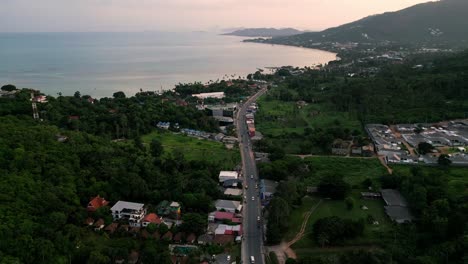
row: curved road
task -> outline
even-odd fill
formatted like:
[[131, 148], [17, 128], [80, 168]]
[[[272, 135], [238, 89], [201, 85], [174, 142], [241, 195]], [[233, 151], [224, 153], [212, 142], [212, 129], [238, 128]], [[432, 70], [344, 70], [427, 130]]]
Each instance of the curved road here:
[[266, 88], [264, 88], [246, 101], [239, 110], [237, 114], [237, 130], [243, 166], [244, 185], [249, 187], [243, 191], [246, 198], [244, 202], [243, 215], [243, 237], [244, 239], [242, 245], [242, 263], [249, 263], [252, 255], [255, 259], [255, 264], [259, 263], [264, 264], [263, 247], [263, 234], [262, 229], [257, 224], [257, 217], [261, 216], [261, 206], [259, 194], [259, 189], [254, 188], [258, 182], [258, 178], [255, 160], [251, 147], [251, 141], [249, 136], [245, 117], [248, 106], [257, 100], [257, 98], [266, 92]]

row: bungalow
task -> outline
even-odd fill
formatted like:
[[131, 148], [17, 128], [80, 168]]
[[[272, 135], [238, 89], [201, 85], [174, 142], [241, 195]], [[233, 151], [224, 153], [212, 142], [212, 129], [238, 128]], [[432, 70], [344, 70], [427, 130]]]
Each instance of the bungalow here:
[[196, 239], [196, 235], [194, 233], [190, 233], [186, 238], [186, 242], [190, 244], [193, 244], [194, 243]]
[[117, 229], [119, 224], [117, 223], [113, 223], [109, 225], [104, 229], [104, 230], [110, 234], [113, 234]]
[[220, 245], [225, 245], [233, 243], [235, 240], [235, 239], [234, 235], [227, 235], [222, 234], [218, 235], [215, 235], [214, 239], [213, 240], [214, 243]]
[[197, 240], [198, 242], [198, 244], [202, 245], [211, 244], [213, 241], [213, 236], [208, 234], [202, 234], [204, 235], [200, 235]]
[[150, 224], [154, 224], [159, 225], [162, 223], [163, 223], [163, 219], [156, 214], [155, 213], [151, 213], [147, 215], [142, 219], [141, 224], [142, 227], [146, 227]]
[[105, 224], [104, 220], [102, 218], [98, 219], [94, 224], [94, 228], [95, 226], [94, 230], [96, 231], [99, 231], [104, 228]]
[[218, 212], [223, 210], [227, 212], [233, 212], [231, 213], [239, 212], [242, 210], [242, 206], [240, 202], [239, 201], [225, 200], [218, 200], [215, 202], [215, 206]]
[[160, 216], [173, 217], [171, 218], [177, 219], [179, 218], [181, 211], [181, 207], [180, 203], [174, 201], [170, 202], [166, 200], [164, 200], [158, 204], [156, 210], [157, 210], [157, 214]]
[[91, 199], [87, 206], [87, 211], [89, 212], [93, 212], [97, 210], [97, 209], [101, 207], [106, 206], [110, 203], [107, 201], [102, 197], [100, 197], [99, 195]]
[[171, 231], [169, 231], [165, 233], [161, 238], [161, 239], [169, 241], [172, 241], [173, 237], [173, 235]]
[[85, 225], [90, 226], [94, 224], [94, 219], [90, 217], [88, 217], [84, 222]]
[[171, 123], [169, 122], [158, 122], [156, 126], [161, 129], [163, 129], [168, 130], [170, 126]]
[[135, 227], [141, 226], [140, 225], [140, 223], [142, 219], [145, 215], [146, 213], [146, 209], [144, 204], [139, 203], [135, 203], [123, 201], [118, 201], [111, 209], [112, 217], [113, 215], [114, 220], [128, 220], [130, 226]]
[[238, 179], [239, 175], [239, 173], [235, 171], [221, 171], [219, 174], [219, 182], [225, 182], [227, 180]]
[[180, 243], [178, 244], [182, 243], [183, 238], [185, 237], [185, 233], [181, 232], [179, 232], [175, 234], [173, 238], [173, 241], [176, 243]]

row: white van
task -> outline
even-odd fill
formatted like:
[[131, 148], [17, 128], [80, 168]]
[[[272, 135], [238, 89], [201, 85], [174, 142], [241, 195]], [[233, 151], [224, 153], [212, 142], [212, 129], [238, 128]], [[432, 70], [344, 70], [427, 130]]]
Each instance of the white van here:
[[255, 259], [254, 256], [251, 256], [250, 259], [250, 261], [252, 264], [255, 263]]

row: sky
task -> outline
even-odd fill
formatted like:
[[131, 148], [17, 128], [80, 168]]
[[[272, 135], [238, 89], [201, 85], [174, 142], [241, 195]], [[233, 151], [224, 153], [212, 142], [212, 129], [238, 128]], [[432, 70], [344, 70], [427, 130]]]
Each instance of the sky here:
[[0, 0], [0, 32], [77, 32], [100, 31], [191, 31], [195, 30], [212, 31], [228, 28], [249, 27], [291, 27], [310, 30], [320, 30], [350, 22], [366, 16], [391, 11], [399, 10], [429, 0]]

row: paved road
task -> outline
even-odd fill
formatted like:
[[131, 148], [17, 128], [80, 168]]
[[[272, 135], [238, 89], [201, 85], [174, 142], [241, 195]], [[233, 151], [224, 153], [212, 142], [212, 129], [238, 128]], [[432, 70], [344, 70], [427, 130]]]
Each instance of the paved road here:
[[267, 90], [263, 89], [253, 96], [246, 102], [244, 104], [238, 112], [237, 119], [237, 131], [240, 143], [239, 143], [243, 165], [244, 185], [248, 186], [247, 190], [244, 189], [244, 195], [247, 199], [243, 209], [243, 235], [244, 239], [242, 245], [242, 263], [250, 263], [250, 258], [252, 255], [255, 259], [255, 264], [259, 263], [264, 264], [264, 257], [262, 253], [263, 245], [263, 234], [257, 223], [257, 217], [261, 216], [261, 207], [259, 193], [259, 189], [254, 188], [258, 182], [258, 176], [250, 139], [245, 121], [246, 108]]

